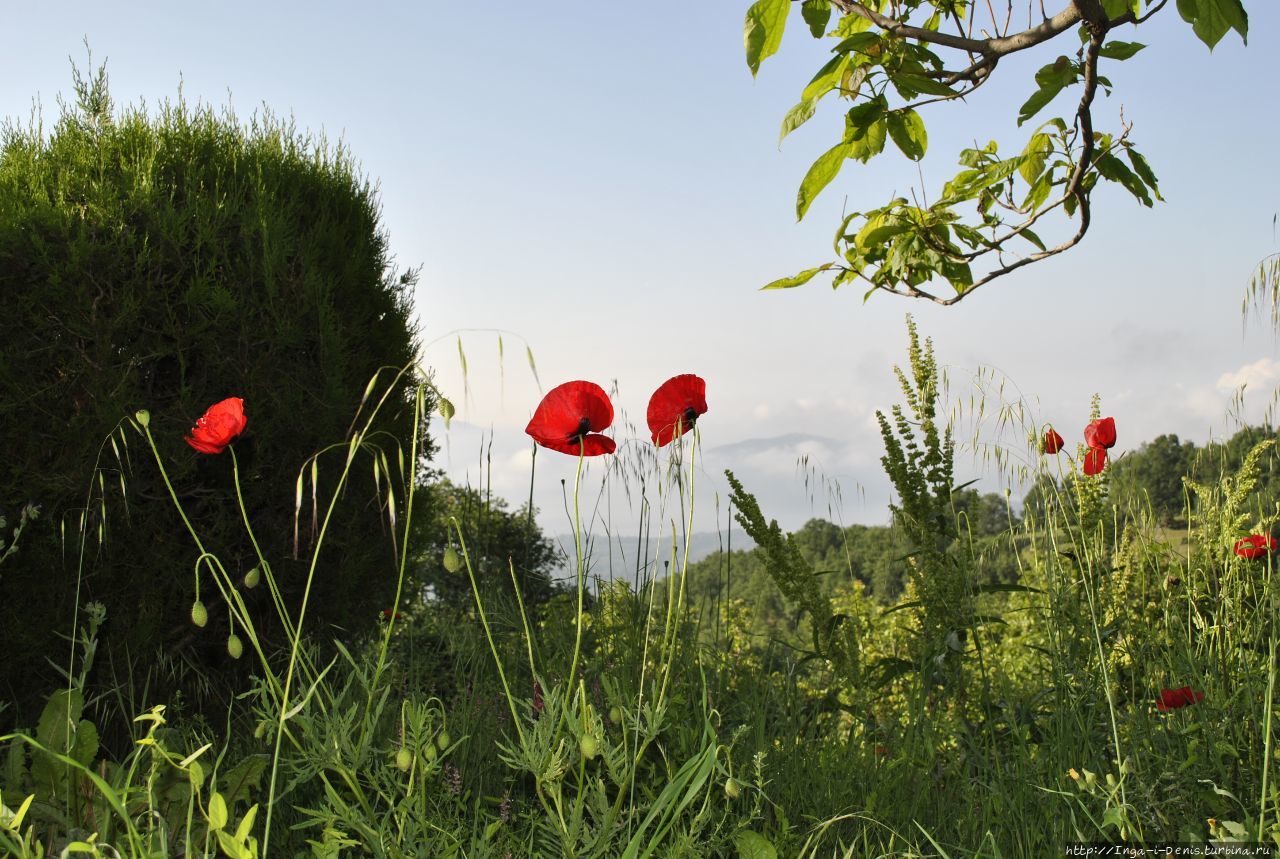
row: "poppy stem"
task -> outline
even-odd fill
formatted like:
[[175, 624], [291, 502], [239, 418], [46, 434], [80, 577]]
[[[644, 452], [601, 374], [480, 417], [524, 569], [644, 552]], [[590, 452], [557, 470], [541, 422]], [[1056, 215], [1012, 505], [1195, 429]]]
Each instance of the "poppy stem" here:
[[253, 547], [273, 601], [288, 638], [293, 638], [292, 622], [276, 583], [270, 565], [263, 554], [249, 519], [242, 492], [237, 456], [233, 445], [229, 445], [233, 466], [233, 478], [238, 504], [247, 533]]
[[569, 676], [569, 688], [571, 688], [576, 676], [581, 647], [583, 620], [585, 581], [585, 560], [583, 556], [579, 498], [580, 492], [580, 482], [585, 457], [583, 445], [579, 445], [579, 454], [573, 495], [574, 513], [574, 536], [576, 561], [577, 601], [575, 641]]

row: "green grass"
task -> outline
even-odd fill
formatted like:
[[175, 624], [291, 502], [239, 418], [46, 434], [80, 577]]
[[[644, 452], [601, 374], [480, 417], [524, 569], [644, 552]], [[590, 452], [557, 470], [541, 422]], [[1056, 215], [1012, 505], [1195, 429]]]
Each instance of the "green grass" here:
[[[200, 543], [200, 522], [186, 522], [206, 601], [225, 600], [256, 680], [221, 713], [138, 704], [146, 695], [124, 687], [111, 700], [83, 700], [98, 638], [109, 633], [99, 606], [85, 606], [74, 663], [35, 726], [0, 737], [0, 852], [16, 855], [469, 857], [868, 856], [1029, 857], [1059, 855], [1065, 842], [1251, 839], [1280, 844], [1273, 719], [1278, 615], [1272, 559], [1245, 560], [1231, 552], [1236, 538], [1274, 527], [1277, 512], [1254, 492], [1263, 446], [1217, 485], [1191, 487], [1187, 529], [1162, 530], [1148, 511], [1110, 504], [1106, 475], [1085, 479], [1066, 461], [1025, 454], [1033, 470], [1054, 478], [1040, 505], [979, 540], [952, 508], [950, 435], [903, 418], [885, 424], [901, 446], [886, 462], [896, 485], [915, 488], [896, 513], [897, 567], [907, 586], [893, 607], [869, 596], [851, 552], [832, 586], [807, 547], [782, 534], [754, 533], [763, 564], [785, 598], [783, 617], [719, 589], [705, 598], [683, 551], [697, 495], [698, 435], [606, 465], [606, 481], [630, 472], [644, 522], [607, 524], [659, 536], [671, 550], [642, 571], [641, 585], [588, 581], [581, 556], [573, 589], [528, 605], [506, 579], [480, 570], [471, 548], [486, 540], [469, 518], [451, 520], [467, 600], [400, 600], [405, 614], [328, 647], [307, 624], [307, 606], [271, 599], [288, 640], [278, 647], [259, 639], [242, 581]], [[324, 475], [318, 499], [319, 554], [327, 521], [342, 516], [344, 475], [371, 462], [398, 511], [398, 576], [412, 565], [443, 566], [443, 557], [416, 550], [408, 527], [417, 479], [393, 471], [368, 429], [382, 402], [372, 384], [348, 438], [300, 468], [300, 498]], [[931, 355], [914, 344], [907, 402], [928, 416], [939, 394], [928, 376]], [[133, 734], [132, 751], [115, 757], [99, 748], [100, 720]], [[1203, 690], [1203, 701], [1164, 713], [1155, 707], [1162, 687]], [[995, 564], [1018, 571], [1016, 583], [994, 581], [983, 571]], [[124, 430], [147, 445], [147, 422], [135, 418]], [[265, 587], [278, 594], [269, 563], [259, 557]], [[417, 407], [431, 400], [423, 380]]]

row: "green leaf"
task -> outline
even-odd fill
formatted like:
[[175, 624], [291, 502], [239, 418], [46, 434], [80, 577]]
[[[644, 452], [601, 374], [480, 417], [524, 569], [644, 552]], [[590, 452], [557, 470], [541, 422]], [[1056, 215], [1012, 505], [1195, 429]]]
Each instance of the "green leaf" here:
[[1157, 200], [1164, 201], [1158, 190], [1158, 180], [1146, 159], [1136, 150], [1130, 147], [1125, 150], [1126, 154], [1136, 173], [1151, 190]]
[[1177, 0], [1177, 8], [1182, 18], [1191, 24], [1196, 35], [1212, 50], [1229, 29], [1235, 29], [1247, 45], [1248, 16], [1240, 0]]
[[1100, 56], [1111, 59], [1120, 60], [1127, 60], [1146, 47], [1144, 44], [1134, 42], [1112, 41], [1104, 44], [1100, 51]]
[[763, 836], [751, 830], [742, 830], [735, 834], [734, 839], [738, 859], [776, 859], [777, 852], [773, 845]]
[[825, 33], [831, 14], [831, 8], [829, 0], [804, 0], [801, 11], [803, 19], [809, 27], [811, 34], [816, 38], [821, 38]]
[[748, 10], [744, 26], [744, 41], [747, 63], [754, 77], [764, 59], [776, 53], [780, 45], [790, 7], [790, 0], [758, 0]]
[[37, 739], [45, 746], [56, 752], [66, 754], [70, 752], [73, 746], [75, 729], [83, 710], [83, 696], [78, 688], [63, 688], [51, 694], [41, 714], [37, 727]]
[[251, 791], [260, 789], [262, 777], [268, 768], [269, 759], [266, 755], [256, 754], [244, 758], [226, 774], [220, 776], [219, 780], [226, 802], [233, 804], [239, 800], [248, 800]]
[[1063, 89], [1063, 84], [1052, 82], [1036, 91], [1020, 108], [1017, 123], [1020, 127], [1024, 122], [1030, 119], [1053, 100]]
[[235, 838], [237, 842], [243, 844], [250, 835], [257, 814], [258, 806], [254, 805], [248, 811], [237, 827]]
[[1018, 120], [1019, 126], [1029, 119], [1056, 97], [1063, 88], [1075, 82], [1078, 77], [1078, 68], [1067, 56], [1059, 56], [1054, 63], [1044, 66], [1036, 72], [1035, 79], [1040, 88], [1020, 108]]
[[904, 98], [913, 98], [915, 94], [922, 94], [945, 97], [957, 95], [956, 91], [942, 82], [924, 75], [907, 73], [892, 73], [890, 79], [894, 86]]
[[918, 161], [922, 159], [927, 149], [927, 132], [923, 121], [915, 110], [893, 111], [886, 116], [888, 134], [901, 151], [911, 160]]
[[1110, 153], [1104, 153], [1098, 157], [1095, 163], [1096, 170], [1105, 178], [1121, 184], [1145, 206], [1151, 207], [1153, 203], [1145, 185], [1140, 178], [1121, 161]]
[[819, 157], [808, 170], [799, 188], [796, 207], [797, 220], [801, 220], [816, 197], [836, 176], [849, 152], [851, 146], [845, 142], [841, 142]]
[[1139, 11], [1139, 0], [1103, 0], [1103, 9], [1109, 19], [1115, 19], [1128, 13], [1132, 13], [1136, 17]]
[[839, 38], [845, 38], [856, 33], [868, 30], [872, 25], [870, 20], [859, 15], [849, 14], [841, 17], [833, 30], [829, 35]]
[[819, 273], [835, 268], [835, 263], [827, 263], [820, 266], [805, 270], [795, 275], [776, 280], [764, 286], [760, 290], [788, 289], [804, 285]]
[[778, 141], [779, 146], [787, 135], [805, 123], [814, 115], [816, 108], [816, 100], [806, 100], [799, 103], [788, 111], [783, 120]]
[[86, 767], [93, 763], [99, 748], [99, 736], [95, 725], [87, 720], [80, 720], [77, 726], [74, 741], [74, 747], [68, 754], [72, 758]]
[[848, 157], [865, 163], [883, 150], [887, 136], [887, 121], [883, 117], [859, 133], [855, 133], [849, 143]]
[[1052, 139], [1049, 135], [1039, 132], [1032, 135], [1023, 151], [1024, 159], [1018, 169], [1023, 179], [1030, 185], [1034, 184], [1043, 171], [1048, 154], [1052, 152], [1053, 146]]
[[869, 48], [880, 43], [879, 35], [867, 32], [861, 32], [842, 40], [832, 51], [839, 54], [866, 54]]
[[216, 831], [223, 829], [228, 821], [228, 812], [226, 804], [221, 794], [214, 792], [210, 797], [208, 804], [208, 819], [210, 828]]
[[975, 593], [1012, 593], [1019, 592], [1044, 593], [1044, 591], [1035, 587], [1017, 584], [994, 582], [996, 583], [979, 584], [974, 587]]
[[801, 97], [802, 101], [816, 101], [838, 85], [852, 59], [847, 55], [841, 55], [832, 58], [817, 72], [803, 91]]
[[883, 214], [879, 214], [867, 219], [866, 223], [854, 238], [853, 243], [858, 249], [868, 249], [884, 243], [895, 237], [911, 230], [912, 226], [909, 222], [894, 220]]
[[1036, 246], [1039, 250], [1043, 252], [1047, 251], [1047, 247], [1039, 235], [1029, 228], [1021, 230], [1020, 235]]
[[1032, 186], [1022, 204], [1023, 208], [1034, 211], [1040, 207], [1047, 199], [1053, 187], [1053, 179], [1052, 170], [1041, 174]]

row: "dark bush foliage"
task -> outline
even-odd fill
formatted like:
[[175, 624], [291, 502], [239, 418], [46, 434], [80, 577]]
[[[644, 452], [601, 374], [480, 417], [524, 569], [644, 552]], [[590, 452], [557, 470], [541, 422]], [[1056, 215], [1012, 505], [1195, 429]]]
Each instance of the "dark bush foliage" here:
[[[244, 124], [231, 113], [178, 103], [112, 112], [102, 73], [93, 81], [76, 80], [80, 98], [51, 129], [7, 127], [0, 152], [0, 418], [6, 450], [0, 461], [0, 507], [14, 513], [30, 499], [44, 510], [0, 573], [0, 700], [17, 701], [0, 718], [29, 720], [37, 697], [59, 684], [53, 667], [14, 654], [71, 653], [55, 636], [72, 628], [74, 607], [96, 599], [108, 609], [92, 683], [147, 691], [129, 707], [182, 700], [203, 710], [234, 688], [235, 668], [226, 654], [227, 614], [208, 581], [201, 592], [211, 615], [206, 629], [190, 623], [196, 551], [174, 508], [143, 438], [131, 429], [104, 444], [123, 418], [144, 407], [176, 491], [207, 545], [235, 576], [256, 563], [237, 505], [230, 454], [200, 455], [182, 437], [207, 406], [228, 396], [243, 396], [250, 422], [236, 448], [247, 513], [290, 605], [296, 607], [307, 569], [309, 512], [304, 505], [299, 559], [293, 560], [295, 479], [308, 456], [345, 438], [366, 385], [379, 368], [407, 366], [417, 353], [409, 303], [416, 272], [394, 270], [374, 188], [358, 172], [348, 153], [266, 114]], [[392, 597], [396, 576], [392, 545], [366, 460], [361, 459], [325, 541], [306, 627], [327, 641], [335, 630], [371, 626]], [[383, 447], [396, 470], [395, 438], [408, 448], [414, 417], [411, 376], [405, 375], [382, 412]], [[261, 587], [252, 593], [268, 643], [284, 643]], [[342, 468], [346, 445], [319, 462], [321, 499]], [[81, 556], [81, 516], [88, 539]]]

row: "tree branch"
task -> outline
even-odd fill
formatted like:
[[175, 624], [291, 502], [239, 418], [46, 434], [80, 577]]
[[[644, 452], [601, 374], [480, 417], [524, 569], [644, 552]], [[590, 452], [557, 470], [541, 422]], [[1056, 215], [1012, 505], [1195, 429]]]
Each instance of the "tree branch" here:
[[1055, 37], [1080, 21], [1082, 16], [1074, 2], [1066, 8], [1038, 25], [1012, 35], [983, 39], [975, 39], [912, 26], [873, 10], [859, 2], [851, 0], [832, 0], [844, 14], [852, 14], [864, 18], [892, 35], [965, 51], [983, 56], [991, 64], [1000, 57], [1032, 47]]

